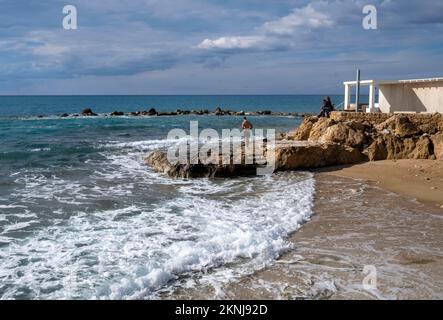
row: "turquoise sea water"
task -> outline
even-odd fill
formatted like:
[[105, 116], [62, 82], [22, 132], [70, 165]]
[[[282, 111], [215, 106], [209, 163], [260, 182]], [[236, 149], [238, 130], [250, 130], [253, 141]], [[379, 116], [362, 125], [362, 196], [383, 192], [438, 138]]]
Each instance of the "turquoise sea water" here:
[[[146, 110], [153, 107], [161, 111], [226, 108], [245, 111], [264, 110], [292, 112], [317, 112], [323, 96], [137, 96], [11, 97], [0, 98], [0, 298], [40, 299], [59, 298], [150, 299], [168, 290], [190, 286], [194, 283], [225, 281], [261, 268], [273, 262], [284, 251], [291, 247], [285, 238], [310, 216], [313, 202], [314, 184], [312, 176], [307, 173], [280, 174], [252, 179], [214, 180], [173, 180], [152, 171], [144, 165], [143, 157], [152, 150], [168, 147], [175, 142], [166, 139], [168, 131], [174, 128], [189, 130], [189, 121], [198, 120], [200, 128], [229, 129], [239, 127], [242, 117], [188, 116], [158, 117], [108, 117], [101, 115], [97, 117], [59, 118], [60, 113], [78, 113], [86, 106], [101, 114], [115, 111]], [[256, 128], [269, 128], [284, 132], [295, 128], [302, 122], [300, 117], [250, 117]], [[342, 97], [332, 97], [337, 104]]]

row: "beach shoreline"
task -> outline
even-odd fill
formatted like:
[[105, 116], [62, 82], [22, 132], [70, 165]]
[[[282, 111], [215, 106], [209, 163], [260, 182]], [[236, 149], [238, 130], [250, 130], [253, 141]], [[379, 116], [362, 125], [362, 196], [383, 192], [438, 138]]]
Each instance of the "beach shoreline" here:
[[347, 166], [341, 166], [314, 170], [318, 174], [323, 174], [364, 180], [370, 183], [373, 183], [383, 189], [416, 199], [421, 202], [443, 209], [443, 160], [409, 160], [389, 160], [365, 163]]
[[[361, 299], [365, 300], [380, 299], [443, 299], [443, 236], [441, 232], [443, 225], [443, 209], [436, 205], [435, 193], [418, 197], [416, 191], [394, 192], [391, 180], [406, 172], [413, 172], [403, 178], [404, 185], [413, 184], [419, 191], [428, 186], [428, 180], [418, 183], [414, 171], [424, 170], [429, 174], [434, 170], [439, 170], [442, 161], [396, 161], [359, 164], [354, 166], [324, 169], [315, 172], [316, 188], [313, 215], [309, 221], [287, 239], [293, 244], [293, 250], [283, 254], [274, 264], [252, 274], [215, 288], [209, 287], [177, 292], [174, 297], [189, 299], [261, 299], [268, 300], [329, 299], [334, 300]], [[364, 288], [364, 279], [372, 269], [376, 275], [376, 288]], [[391, 175], [378, 176], [383, 172], [389, 171]], [[432, 178], [441, 178], [441, 172]], [[367, 167], [377, 167], [371, 172]]]

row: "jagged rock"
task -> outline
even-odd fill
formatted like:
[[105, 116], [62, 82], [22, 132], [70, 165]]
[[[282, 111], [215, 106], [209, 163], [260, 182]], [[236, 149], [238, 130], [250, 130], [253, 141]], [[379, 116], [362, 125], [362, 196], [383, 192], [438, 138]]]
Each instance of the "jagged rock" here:
[[302, 147], [298, 146], [287, 146], [283, 148], [277, 148], [276, 153], [276, 158], [277, 170], [284, 171], [290, 170], [311, 169], [338, 165], [353, 164], [367, 161], [367, 157], [361, 153], [358, 149], [336, 144], [313, 144]]
[[332, 119], [326, 118], [317, 118], [318, 120], [314, 123], [310, 132], [308, 140], [316, 142], [319, 141], [328, 128], [336, 124], [337, 122]]
[[370, 161], [407, 159], [432, 159], [434, 154], [433, 153], [432, 142], [430, 138], [426, 136], [423, 136], [417, 139], [415, 138], [402, 138], [392, 135], [385, 135], [383, 136], [379, 136], [364, 152], [368, 157]]
[[356, 131], [360, 131], [364, 132], [370, 128], [371, 127], [361, 122], [355, 121], [347, 121], [346, 124], [351, 128]]
[[221, 116], [224, 115], [224, 111], [219, 107], [218, 106], [215, 110], [214, 114], [217, 116]]
[[432, 159], [442, 157], [440, 137], [436, 132], [441, 132], [439, 127], [443, 125], [443, 117], [438, 114], [431, 115], [427, 114], [402, 114], [394, 115], [334, 112], [330, 119], [313, 117], [306, 117], [293, 136], [297, 140], [307, 140], [315, 142], [336, 143], [355, 148], [359, 148], [361, 152], [367, 156], [369, 160], [373, 161], [391, 159]]
[[204, 164], [200, 163], [196, 164], [171, 164], [168, 160], [166, 151], [156, 151], [145, 157], [145, 163], [152, 167], [155, 171], [164, 173], [171, 177], [178, 178], [221, 178], [241, 176], [248, 176], [256, 174], [257, 165], [255, 164], [248, 165], [242, 164], [230, 164], [226, 165], [220, 164]]
[[443, 160], [443, 133], [438, 133], [440, 134], [433, 135], [431, 138], [433, 145], [433, 149], [435, 157], [439, 160]]
[[338, 121], [336, 122], [356, 121], [364, 124], [371, 127], [375, 127], [380, 125], [385, 122], [391, 118], [396, 117], [400, 117], [407, 118], [409, 122], [415, 126], [421, 133], [435, 134], [443, 131], [443, 114], [398, 114], [376, 113], [366, 113], [344, 112], [332, 112], [331, 115], [331, 119]]
[[[279, 136], [275, 149], [267, 149], [267, 152], [274, 152], [276, 156], [276, 170], [287, 170], [310, 169], [322, 167], [357, 163], [367, 161], [406, 159], [443, 159], [443, 117], [439, 115], [395, 115], [334, 112], [331, 118], [306, 117], [295, 133], [284, 134]], [[228, 177], [255, 174], [258, 165], [223, 165], [219, 164], [211, 165], [196, 164], [172, 165], [167, 162], [165, 152], [152, 154], [146, 158], [146, 162], [158, 171], [164, 172], [173, 177]], [[216, 112], [227, 112], [218, 108]]]
[[431, 159], [434, 154], [433, 149], [432, 141], [431, 140], [428, 136], [424, 135], [424, 136], [420, 137], [418, 141], [416, 143], [415, 149], [408, 158], [417, 159]]
[[295, 140], [304, 141], [309, 139], [313, 125], [318, 122], [318, 118], [316, 117], [306, 117], [300, 126], [295, 132], [294, 137]]
[[389, 130], [397, 136], [402, 138], [406, 137], [410, 137], [416, 135], [420, 133], [420, 129], [410, 121], [408, 117], [401, 115], [395, 115], [379, 125], [375, 127], [378, 131]]
[[372, 161], [378, 161], [387, 159], [388, 155], [387, 149], [383, 139], [382, 137], [378, 137], [367, 149], [362, 152], [367, 155], [369, 160]]
[[[320, 142], [329, 143], [336, 143], [346, 145], [353, 147], [359, 147], [363, 146], [366, 142], [366, 138], [363, 130], [355, 130], [347, 123], [338, 123], [329, 127], [328, 127], [324, 133], [319, 140]], [[354, 123], [354, 127], [358, 127], [355, 125]]]
[[[352, 164], [367, 161], [367, 157], [361, 153], [358, 149], [336, 144], [328, 144], [301, 142], [287, 142], [277, 144], [274, 149], [269, 150], [266, 152], [275, 152], [275, 171], [281, 171], [318, 168], [327, 166], [347, 164]], [[166, 152], [162, 151], [156, 151], [145, 157], [145, 162], [155, 170], [176, 178], [224, 177], [246, 176], [255, 175], [259, 165], [255, 163], [253, 164], [245, 164], [244, 157], [242, 153], [240, 163], [235, 165], [233, 161], [228, 165], [221, 164], [221, 157], [218, 164], [172, 164], [168, 161]], [[234, 156], [231, 155], [231, 161]]]
[[84, 116], [97, 116], [97, 114], [93, 112], [91, 108], [87, 108], [85, 109], [80, 113]]
[[114, 116], [123, 116], [124, 114], [124, 112], [116, 111], [113, 112], [109, 115]]
[[410, 121], [414, 123], [420, 130], [421, 132], [426, 133], [431, 135], [436, 134], [439, 132], [443, 132], [443, 115], [441, 114], [419, 114], [415, 115], [409, 115], [409, 117]]
[[365, 125], [370, 126], [375, 126], [380, 124], [384, 122], [388, 119], [393, 116], [392, 114], [380, 113], [366, 113], [346, 112], [332, 112], [330, 118], [338, 122], [356, 121]]
[[148, 110], [147, 113], [148, 116], [152, 116], [157, 115], [157, 112], [155, 108], [152, 108]]
[[[387, 160], [402, 159], [408, 158], [408, 156], [412, 153], [415, 148], [415, 144], [414, 140], [410, 138], [406, 139], [399, 138], [393, 135], [384, 135], [383, 138], [383, 143], [386, 149], [387, 155]], [[383, 158], [378, 160], [384, 160]]]

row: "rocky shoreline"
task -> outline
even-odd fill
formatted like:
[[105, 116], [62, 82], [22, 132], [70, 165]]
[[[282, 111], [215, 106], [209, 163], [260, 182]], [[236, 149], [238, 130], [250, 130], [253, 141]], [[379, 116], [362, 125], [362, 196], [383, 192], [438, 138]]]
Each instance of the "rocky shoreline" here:
[[[266, 152], [275, 152], [275, 171], [306, 170], [332, 166], [354, 164], [371, 161], [409, 159], [420, 159], [439, 160], [443, 159], [443, 114], [376, 114], [333, 112], [330, 118], [306, 117], [300, 127], [294, 132], [287, 134], [273, 146], [265, 146]], [[165, 151], [159, 150], [145, 157], [145, 162], [155, 170], [176, 178], [220, 177], [249, 176], [261, 165], [257, 164], [233, 163], [227, 165], [220, 162], [216, 164], [206, 165], [201, 163], [195, 164], [170, 164]]]

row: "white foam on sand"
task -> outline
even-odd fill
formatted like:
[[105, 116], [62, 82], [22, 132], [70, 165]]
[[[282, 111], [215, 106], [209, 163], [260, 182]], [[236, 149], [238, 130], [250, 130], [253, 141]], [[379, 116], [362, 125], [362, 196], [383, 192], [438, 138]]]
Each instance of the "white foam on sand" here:
[[[7, 254], [0, 255], [0, 298], [7, 299], [21, 297], [47, 299], [154, 299], [159, 291], [178, 286], [193, 286], [194, 280], [205, 281], [217, 287], [217, 283], [260, 269], [274, 262], [276, 258], [292, 246], [286, 237], [299, 228], [312, 214], [315, 181], [310, 173], [284, 173], [263, 177], [226, 180], [174, 180], [151, 171], [143, 164], [144, 150], [157, 148], [160, 144], [169, 145], [170, 141], [130, 142], [122, 152], [111, 143], [103, 153], [107, 160], [87, 181], [95, 183], [87, 191], [81, 183], [41, 176], [26, 182], [25, 199], [37, 201], [41, 197], [53, 197], [58, 189], [58, 202], [71, 201], [78, 204], [77, 214], [70, 214], [68, 219], [56, 219], [53, 224], [35, 230], [24, 239], [8, 242]], [[90, 204], [81, 197], [89, 200], [94, 197], [101, 199], [106, 193], [113, 192], [116, 196], [129, 201], [120, 203], [115, 208], [90, 210]], [[163, 194], [163, 198], [140, 201], [134, 196], [137, 192]], [[29, 223], [22, 222], [9, 226], [8, 231], [29, 227]], [[57, 215], [63, 215], [63, 209], [57, 207]]]

